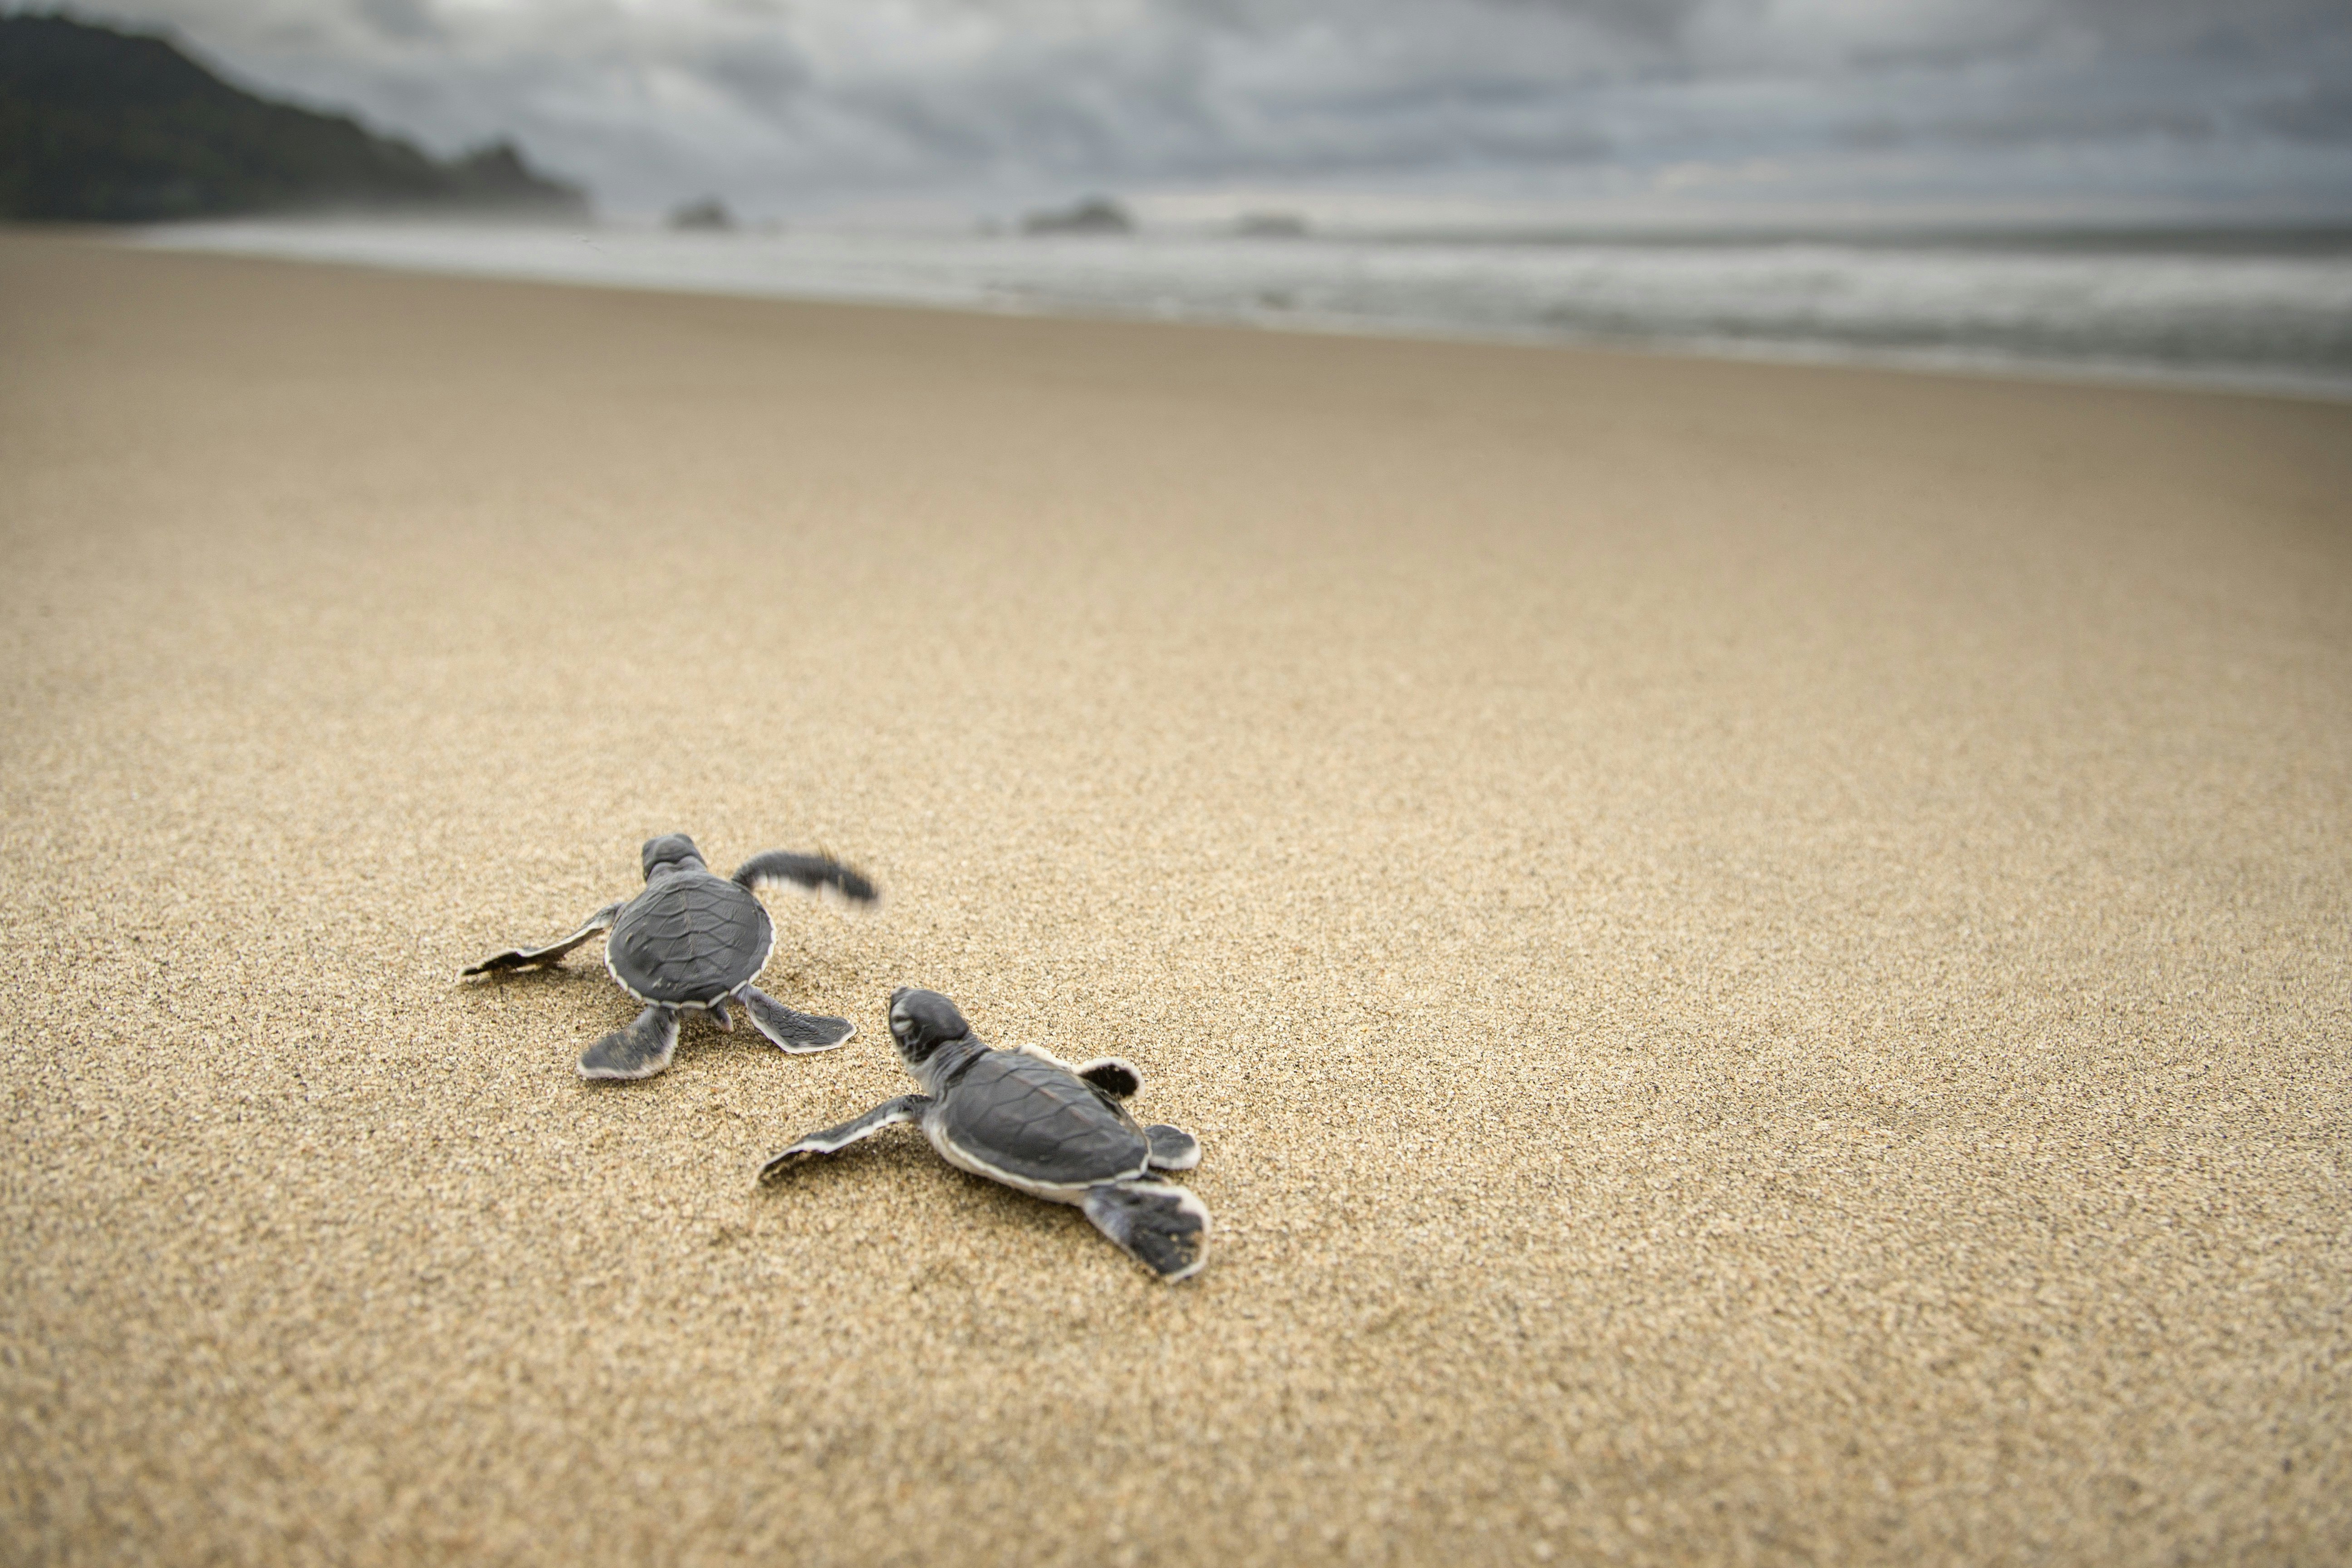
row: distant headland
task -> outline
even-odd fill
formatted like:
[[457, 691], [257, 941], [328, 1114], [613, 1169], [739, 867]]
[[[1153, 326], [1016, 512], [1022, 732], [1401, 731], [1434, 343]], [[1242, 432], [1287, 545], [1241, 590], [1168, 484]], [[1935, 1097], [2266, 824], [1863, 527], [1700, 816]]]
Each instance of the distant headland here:
[[501, 141], [454, 160], [438, 162], [405, 141], [374, 135], [352, 119], [264, 100], [223, 81], [165, 37], [115, 30], [56, 15], [0, 15], [0, 219], [131, 223], [304, 210], [521, 211], [550, 216], [584, 216], [589, 206], [583, 191], [530, 169], [514, 145]]

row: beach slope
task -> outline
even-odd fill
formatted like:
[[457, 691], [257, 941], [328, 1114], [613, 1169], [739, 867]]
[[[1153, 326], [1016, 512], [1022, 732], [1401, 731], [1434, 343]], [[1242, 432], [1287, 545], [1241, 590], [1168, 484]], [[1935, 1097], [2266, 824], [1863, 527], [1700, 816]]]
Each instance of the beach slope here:
[[[0, 1078], [7, 1097], [0, 1282], [0, 1532], [13, 1562], [1064, 1563], [1553, 1562], [2317, 1563], [2352, 1557], [2352, 406], [2286, 400], [572, 289], [154, 253], [20, 233], [0, 237]], [[952, 1172], [905, 1130], [761, 1190], [761, 1157], [909, 1087], [886, 1050], [885, 996], [903, 982], [948, 991], [989, 1039], [1139, 1063], [1138, 1113], [1196, 1131], [1215, 1250], [1199, 1279], [1160, 1288], [1078, 1216]], [[782, 900], [766, 991], [860, 1026], [846, 1049], [802, 1058], [692, 1023], [668, 1074], [640, 1086], [582, 1085], [575, 1055], [632, 1011], [587, 948], [557, 973], [459, 985], [461, 964], [561, 932], [635, 884], [640, 839], [685, 829], [723, 867], [761, 848], [828, 847], [884, 885], [871, 918]]]

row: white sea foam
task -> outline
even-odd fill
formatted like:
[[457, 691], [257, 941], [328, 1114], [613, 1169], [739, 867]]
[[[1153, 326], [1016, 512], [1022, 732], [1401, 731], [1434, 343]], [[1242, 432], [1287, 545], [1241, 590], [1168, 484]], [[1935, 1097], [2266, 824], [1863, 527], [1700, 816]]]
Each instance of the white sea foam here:
[[183, 225], [146, 232], [144, 245], [587, 284], [971, 309], [1243, 322], [1313, 330], [1625, 344], [1679, 352], [2179, 381], [2352, 397], [2352, 244], [2307, 237], [2000, 240], [1712, 239], [1631, 241], [1340, 237], [1264, 238], [1167, 234], [1104, 237], [833, 232], [701, 234], [608, 226], [577, 229], [324, 219]]

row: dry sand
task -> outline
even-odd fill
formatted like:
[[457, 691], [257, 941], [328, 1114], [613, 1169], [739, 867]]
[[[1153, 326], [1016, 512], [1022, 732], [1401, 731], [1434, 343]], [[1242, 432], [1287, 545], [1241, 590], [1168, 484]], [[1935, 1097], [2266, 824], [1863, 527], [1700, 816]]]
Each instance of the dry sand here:
[[[2352, 408], [2292, 401], [552, 289], [121, 250], [23, 234], [0, 242], [0, 861], [8, 1148], [0, 1308], [0, 1537], [9, 1562], [1066, 1563], [1554, 1562], [2324, 1563], [2352, 1555]], [[1217, 1234], [1208, 1271], [1168, 1289], [1059, 1209], [958, 1175], [905, 1131], [763, 1192], [758, 1157], [908, 1086], [884, 1047], [884, 996], [901, 981], [950, 991], [991, 1039], [1137, 1059], [1142, 1113], [1196, 1130]], [[574, 1054], [631, 1011], [588, 950], [554, 975], [460, 987], [458, 965], [630, 890], [642, 837], [677, 827], [725, 865], [761, 847], [825, 845], [874, 872], [889, 901], [863, 921], [786, 899], [767, 988], [861, 1024], [847, 1050], [803, 1059], [693, 1026], [666, 1077], [615, 1089], [575, 1081]]]

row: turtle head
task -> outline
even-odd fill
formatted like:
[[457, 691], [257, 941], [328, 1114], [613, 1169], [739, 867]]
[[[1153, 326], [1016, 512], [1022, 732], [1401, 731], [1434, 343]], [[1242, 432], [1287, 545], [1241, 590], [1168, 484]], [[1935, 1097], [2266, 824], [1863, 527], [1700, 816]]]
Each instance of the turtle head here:
[[971, 1027], [951, 1001], [938, 992], [900, 986], [892, 995], [889, 1017], [891, 1032], [899, 1054], [910, 1068], [921, 1066], [942, 1046], [970, 1037]]
[[691, 838], [684, 834], [668, 834], [648, 839], [643, 847], [642, 858], [645, 876], [649, 882], [658, 872], [702, 869], [704, 862]]

